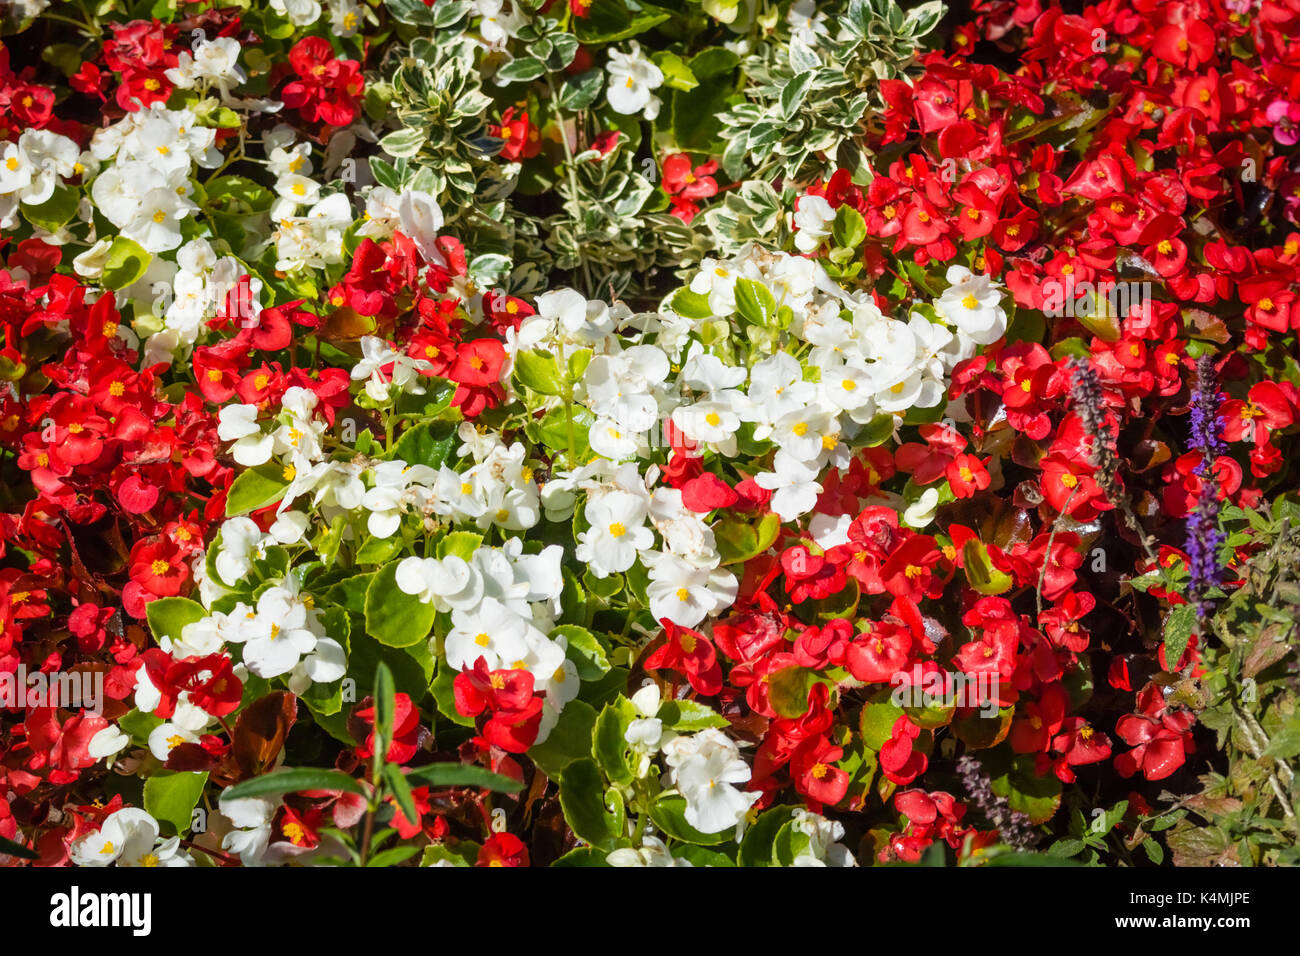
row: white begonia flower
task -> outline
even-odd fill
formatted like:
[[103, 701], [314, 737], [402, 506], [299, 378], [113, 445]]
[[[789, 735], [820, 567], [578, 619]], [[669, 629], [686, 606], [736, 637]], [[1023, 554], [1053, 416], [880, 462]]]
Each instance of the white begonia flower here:
[[664, 842], [657, 837], [650, 835], [644, 835], [641, 849], [635, 849], [630, 847], [618, 849], [609, 853], [606, 858], [606, 863], [613, 867], [690, 867], [694, 865], [687, 860], [674, 858]]
[[121, 866], [135, 866], [158, 865], [161, 861], [154, 852], [160, 831], [158, 822], [146, 811], [132, 807], [126, 807], [111, 814], [105, 818], [100, 828], [74, 841], [70, 849], [71, 860], [79, 866], [100, 867], [116, 863]]
[[987, 276], [973, 274], [969, 269], [959, 265], [952, 265], [947, 269], [946, 278], [950, 285], [935, 302], [935, 309], [943, 319], [956, 327], [978, 345], [989, 345], [999, 340], [1007, 329], [1007, 316], [1001, 305], [1001, 289]]
[[398, 229], [415, 243], [422, 256], [429, 262], [441, 264], [444, 260], [442, 254], [435, 245], [438, 235], [444, 224], [444, 215], [435, 197], [426, 192], [408, 189], [402, 192], [397, 203]]
[[177, 703], [172, 717], [153, 729], [148, 736], [148, 745], [151, 752], [158, 760], [166, 762], [171, 751], [184, 743], [199, 743], [201, 732], [211, 723], [212, 717], [188, 701], [183, 693]]
[[787, 12], [786, 21], [790, 28], [792, 39], [797, 39], [810, 47], [815, 47], [823, 37], [829, 38], [830, 32], [826, 24], [827, 16], [817, 10], [816, 0], [796, 0]]
[[814, 508], [818, 497], [823, 489], [821, 484], [817, 482], [818, 470], [815, 466], [805, 463], [782, 449], [775, 453], [773, 466], [776, 471], [760, 473], [753, 480], [761, 487], [774, 492], [770, 504], [771, 509], [777, 513], [783, 521], [793, 521]]
[[490, 48], [496, 50], [503, 49], [510, 38], [527, 22], [521, 12], [513, 4], [510, 11], [505, 11], [503, 0], [475, 0], [475, 10], [482, 18], [479, 25], [479, 31], [485, 44]]
[[213, 611], [210, 615], [185, 625], [176, 640], [164, 635], [160, 638], [159, 643], [163, 650], [175, 657], [203, 656], [215, 653], [221, 650], [225, 643], [227, 634], [239, 626], [231, 621], [229, 615]]
[[263, 433], [257, 421], [258, 411], [257, 406], [250, 404], [234, 404], [223, 406], [219, 412], [218, 439], [235, 442], [229, 451], [237, 463], [246, 467], [252, 467], [264, 464], [270, 460], [274, 446], [274, 437], [268, 433]]
[[344, 231], [353, 224], [352, 210], [347, 194], [336, 193], [317, 202], [306, 215], [278, 219], [275, 235], [277, 257], [276, 270], [291, 272], [306, 268], [320, 269], [344, 261]]
[[735, 456], [737, 449], [736, 433], [741, 425], [741, 417], [729, 401], [705, 401], [697, 404], [680, 406], [673, 411], [670, 421], [692, 442], [705, 445], [727, 457]]
[[268, 146], [268, 169], [277, 179], [292, 175], [309, 176], [314, 168], [311, 158], [311, 144], [306, 142], [302, 143]]
[[653, 346], [635, 346], [621, 353], [594, 356], [583, 375], [587, 391], [588, 406], [598, 415], [611, 420], [617, 428], [634, 433], [644, 432], [656, 423], [660, 405], [652, 391], [653, 387], [663, 382], [669, 371], [668, 359], [661, 350]]
[[409, 556], [397, 565], [395, 579], [399, 589], [444, 612], [455, 610], [468, 611], [476, 607], [483, 597], [484, 585], [480, 572], [461, 557], [450, 555], [442, 559]]
[[313, 650], [302, 659], [294, 668], [287, 681], [288, 687], [294, 694], [301, 695], [314, 683], [331, 683], [342, 678], [346, 674], [347, 664], [347, 655], [341, 644], [331, 638], [319, 636]]
[[364, 222], [357, 231], [357, 235], [378, 240], [391, 237], [393, 232], [400, 224], [400, 195], [388, 187], [376, 185], [370, 188], [366, 195]]
[[924, 389], [924, 380], [920, 370], [914, 366], [904, 368], [883, 366], [873, 367], [873, 373], [875, 393], [873, 397], [877, 410], [883, 413], [900, 413], [917, 405]]
[[818, 249], [831, 234], [836, 212], [823, 196], [805, 195], [798, 199], [793, 221], [796, 230], [794, 238], [796, 247], [802, 252], [810, 253]]
[[636, 561], [638, 552], [653, 547], [654, 534], [644, 523], [648, 515], [647, 501], [642, 497], [616, 490], [588, 503], [584, 513], [590, 527], [579, 534], [575, 556], [577, 560], [588, 564], [592, 572], [600, 579], [628, 570]]
[[212, 40], [201, 39], [194, 46], [193, 51], [180, 51], [177, 66], [164, 71], [171, 84], [183, 89], [193, 89], [199, 82], [215, 84], [222, 93], [228, 92], [231, 87], [244, 83], [248, 77], [237, 64], [241, 48], [238, 40], [232, 37], [219, 37]]
[[843, 824], [802, 808], [797, 808], [793, 813], [793, 829], [809, 837], [809, 844], [792, 862], [792, 866], [833, 867], [850, 867], [858, 865], [856, 860], [846, 846], [837, 842], [846, 834]]
[[133, 701], [137, 710], [143, 713], [152, 713], [161, 703], [161, 693], [152, 682], [148, 676], [146, 668], [138, 667], [135, 674], [135, 685]]
[[750, 808], [762, 795], [757, 792], [743, 792], [733, 785], [750, 781], [752, 769], [741, 756], [735, 743], [719, 730], [710, 728], [688, 736], [679, 736], [665, 746], [664, 751], [673, 784], [686, 800], [685, 818], [691, 826], [703, 833], [717, 833], [734, 827], [744, 819]]
[[287, 19], [296, 27], [306, 27], [316, 22], [322, 14], [322, 8], [318, 0], [270, 0], [271, 9]]
[[301, 657], [312, 653], [317, 647], [318, 635], [311, 629], [307, 606], [293, 590], [282, 585], [269, 588], [258, 598], [255, 615], [240, 630], [229, 635], [226, 640], [243, 643], [243, 661], [253, 675], [268, 679], [289, 673], [297, 666]]
[[837, 445], [840, 428], [837, 417], [826, 409], [813, 406], [794, 409], [782, 416], [773, 426], [771, 438], [781, 453], [802, 462], [813, 462], [825, 451], [832, 449]]
[[644, 450], [648, 451], [648, 444], [639, 432], [627, 430], [615, 420], [608, 418], [597, 418], [588, 429], [588, 439], [592, 452], [614, 461], [619, 461], [633, 456]]
[[338, 36], [346, 38], [355, 35], [360, 29], [362, 25], [362, 16], [365, 11], [363, 5], [356, 0], [330, 0], [329, 6], [331, 30]]
[[252, 519], [242, 516], [229, 519], [222, 525], [220, 535], [220, 548], [215, 561], [215, 569], [222, 582], [229, 586], [237, 585], [251, 569], [253, 560], [265, 557], [266, 536]]
[[518, 331], [519, 348], [533, 348], [544, 343], [596, 343], [602, 341], [613, 329], [613, 320], [608, 305], [598, 300], [588, 300], [574, 289], [560, 288], [547, 291], [536, 298], [536, 314], [525, 319]]
[[[399, 391], [422, 395], [425, 390], [420, 381], [419, 371], [431, 369], [432, 364], [422, 359], [415, 359], [395, 350], [384, 340], [374, 336], [365, 336], [361, 338], [362, 358], [351, 371], [351, 378], [355, 381], [367, 378], [366, 393], [377, 402], [388, 401], [390, 384], [397, 387]], [[381, 369], [391, 365], [391, 371], [385, 374]]]
[[272, 822], [280, 804], [280, 800], [263, 797], [251, 797], [240, 799], [227, 799], [224, 794], [219, 799], [219, 811], [231, 824], [233, 829], [222, 838], [222, 850], [238, 855], [244, 865], [256, 866], [262, 863], [267, 849], [272, 829]]
[[902, 522], [912, 528], [920, 530], [930, 524], [934, 519], [939, 502], [939, 493], [936, 488], [931, 487], [924, 490], [916, 501], [905, 509], [901, 516]]
[[666, 550], [697, 567], [711, 569], [717, 566], [719, 557], [716, 547], [716, 538], [712, 529], [701, 514], [684, 507], [681, 490], [661, 486], [651, 495], [650, 514], [652, 523], [662, 537]]
[[484, 657], [490, 670], [510, 666], [514, 661], [522, 659], [529, 651], [527, 636], [530, 626], [529, 622], [494, 598], [485, 597], [475, 610], [452, 609], [452, 628], [446, 637], [445, 651], [448, 664], [458, 670], [470, 669], [479, 657]]
[[734, 575], [720, 568], [700, 568], [673, 554], [647, 552], [642, 555], [642, 560], [649, 568], [649, 582], [647, 592], [651, 610], [657, 620], [667, 619], [680, 626], [695, 628], [707, 617], [729, 606], [735, 598], [739, 585]]
[[692, 279], [689, 287], [691, 291], [707, 297], [710, 310], [717, 317], [724, 318], [735, 312], [735, 291], [737, 279], [742, 276], [734, 267], [734, 263], [705, 257], [700, 264], [700, 270]]
[[874, 396], [873, 378], [865, 363], [854, 359], [830, 365], [822, 369], [821, 382], [821, 394], [827, 403], [843, 411], [851, 411], [872, 404]]
[[747, 377], [746, 369], [738, 366], [729, 366], [716, 356], [702, 351], [697, 351], [690, 356], [685, 364], [679, 377], [680, 382], [694, 390], [704, 392], [715, 399], [743, 385]]
[[112, 245], [112, 239], [99, 239], [89, 248], [73, 259], [73, 270], [80, 277], [91, 280], [96, 280], [101, 276], [107, 263]]
[[121, 731], [116, 725], [111, 724], [96, 733], [87, 744], [87, 752], [89, 756], [96, 760], [116, 755], [130, 744], [130, 736]]
[[287, 511], [278, 515], [275, 521], [268, 530], [268, 534], [278, 543], [284, 545], [300, 544], [311, 524], [311, 516], [307, 513], [299, 511]]
[[363, 507], [370, 513], [367, 519], [367, 529], [375, 538], [388, 538], [399, 529], [404, 509], [421, 507], [431, 493], [428, 487], [437, 480], [437, 472], [425, 465], [409, 465], [399, 460], [380, 462], [374, 467], [375, 485], [364, 494]]
[[643, 114], [647, 120], [655, 120], [661, 107], [661, 100], [651, 92], [663, 84], [665, 76], [658, 67], [642, 54], [638, 42], [634, 40], [628, 42], [629, 52], [625, 53], [611, 49], [606, 70], [610, 78], [606, 93], [611, 110], [624, 115]]
[[[657, 753], [663, 743], [675, 736], [672, 731], [665, 732], [661, 719], [656, 716], [660, 705], [660, 696], [657, 686], [649, 684], [633, 695], [632, 702], [639, 715], [631, 721], [624, 735], [625, 741], [635, 750], [644, 755], [650, 756]], [[648, 770], [648, 760], [645, 765]]]
[[[274, 186], [275, 191], [279, 197], [287, 201], [290, 207], [281, 211], [285, 214], [290, 214], [295, 206], [300, 205], [313, 204], [319, 200], [321, 187], [319, 183], [305, 175], [289, 173], [278, 178]], [[277, 219], [276, 213], [282, 210], [277, 210], [271, 214]]]

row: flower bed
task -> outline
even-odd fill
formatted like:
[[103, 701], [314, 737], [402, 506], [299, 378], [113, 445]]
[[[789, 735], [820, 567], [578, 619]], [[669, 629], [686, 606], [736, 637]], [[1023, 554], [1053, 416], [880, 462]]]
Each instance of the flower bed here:
[[0, 322], [0, 462], [0, 863], [91, 866], [714, 866], [932, 864], [1280, 865], [1297, 862], [1296, 539], [1300, 96], [1300, 11], [1277, 0], [1048, 4], [782, 0], [273, 0], [240, 5], [176, 0], [10, 2], [0, 74]]

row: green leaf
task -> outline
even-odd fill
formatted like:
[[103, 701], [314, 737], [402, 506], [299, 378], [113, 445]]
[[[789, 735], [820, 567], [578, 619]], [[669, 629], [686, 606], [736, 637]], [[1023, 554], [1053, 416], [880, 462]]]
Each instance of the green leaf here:
[[382, 564], [392, 559], [402, 550], [402, 539], [394, 533], [387, 538], [381, 538], [369, 536], [357, 551], [356, 558], [356, 563], [369, 565]]
[[726, 842], [732, 836], [733, 828], [729, 827], [718, 833], [706, 834], [696, 829], [687, 822], [685, 816], [687, 803], [683, 797], [676, 795], [660, 796], [650, 808], [650, 815], [655, 824], [665, 835], [682, 842], [705, 846], [711, 846]]
[[637, 0], [593, 0], [586, 17], [574, 20], [574, 29], [578, 39], [583, 44], [609, 43], [634, 37], [669, 19], [670, 12], [647, 3], [642, 3]]
[[516, 58], [499, 69], [496, 74], [497, 81], [501, 83], [524, 82], [536, 79], [546, 73], [546, 66], [543, 61], [535, 57], [526, 56]]
[[805, 71], [794, 76], [787, 82], [782, 90], [779, 103], [780, 118], [787, 120], [792, 119], [802, 104], [815, 76], [814, 71]]
[[461, 840], [453, 846], [445, 844], [436, 844], [425, 847], [420, 863], [421, 867], [432, 866], [444, 860], [457, 867], [474, 867], [481, 845], [473, 841]]
[[1053, 774], [1038, 776], [1032, 756], [1020, 756], [1011, 761], [1003, 772], [998, 773], [995, 759], [991, 757], [984, 763], [992, 778], [991, 788], [994, 794], [1007, 800], [1012, 809], [1028, 817], [1031, 822], [1037, 824], [1046, 822], [1054, 815], [1060, 803], [1062, 787], [1061, 781]]
[[775, 541], [780, 532], [781, 521], [778, 515], [768, 512], [755, 522], [737, 517], [724, 517], [713, 525], [717, 549], [722, 558], [721, 562], [723, 566], [745, 562], [767, 551]]
[[157, 641], [165, 637], [174, 641], [180, 639], [183, 628], [208, 616], [206, 609], [200, 604], [187, 598], [175, 597], [166, 597], [153, 600], [146, 607], [146, 616], [151, 632]]
[[422, 129], [410, 128], [404, 128], [395, 131], [383, 137], [379, 142], [380, 149], [395, 159], [408, 159], [416, 156], [427, 140], [427, 136]]
[[735, 290], [735, 302], [741, 317], [752, 324], [765, 327], [770, 326], [775, 319], [777, 308], [773, 295], [766, 286], [747, 278], [742, 277], [737, 280]]
[[144, 248], [134, 241], [122, 236], [116, 236], [110, 248], [101, 279], [102, 284], [109, 289], [118, 290], [131, 285], [143, 277], [153, 257]]
[[385, 0], [385, 5], [393, 17], [403, 23], [420, 26], [434, 26], [434, 9], [424, 4], [423, 0]]
[[927, 35], [935, 28], [942, 19], [946, 11], [946, 7], [942, 0], [928, 0], [918, 6], [908, 10], [900, 33], [909, 35], [915, 38], [919, 38]]
[[674, 312], [684, 318], [695, 320], [704, 320], [712, 317], [712, 312], [708, 304], [707, 295], [693, 292], [688, 288], [681, 288], [670, 298], [669, 307]]
[[296, 768], [279, 770], [257, 776], [227, 788], [222, 795], [225, 800], [242, 799], [250, 797], [273, 796], [310, 790], [340, 791], [363, 795], [367, 794], [363, 784], [352, 776], [337, 770], [316, 768]]
[[531, 747], [527, 753], [530, 759], [549, 777], [556, 778], [574, 761], [585, 757], [589, 758], [592, 751], [593, 732], [597, 717], [595, 709], [581, 700], [574, 700], [567, 703], [561, 713], [557, 723], [546, 740]]
[[630, 747], [625, 738], [626, 731], [635, 715], [635, 710], [626, 698], [620, 698], [618, 702], [606, 705], [597, 718], [594, 731], [592, 752], [595, 759], [607, 778], [615, 784], [630, 785], [636, 777], [634, 761], [638, 758], [630, 754]]
[[455, 556], [467, 561], [471, 559], [474, 553], [482, 546], [483, 536], [472, 532], [459, 531], [450, 533], [439, 540], [436, 546], [436, 557], [440, 560], [450, 556]]
[[773, 865], [774, 842], [777, 834], [791, 818], [791, 808], [787, 806], [777, 806], [762, 813], [754, 824], [747, 828], [741, 843], [737, 864], [743, 867], [768, 867]]
[[1074, 838], [1065, 838], [1056, 841], [1047, 851], [1048, 855], [1058, 858], [1066, 858], [1073, 857], [1086, 848], [1085, 841]]
[[1165, 660], [1168, 667], [1175, 667], [1185, 651], [1197, 618], [1196, 604], [1189, 603], [1178, 606], [1171, 610], [1166, 619], [1164, 628]]
[[669, 51], [661, 51], [654, 53], [651, 59], [664, 75], [664, 85], [672, 89], [683, 90], [690, 90], [699, 85], [698, 81], [687, 63], [676, 54]]
[[773, 865], [781, 867], [790, 867], [794, 865], [794, 860], [805, 853], [809, 849], [811, 842], [811, 837], [800, 829], [796, 829], [793, 819], [788, 821], [780, 827], [773, 842]]
[[604, 75], [602, 70], [598, 68], [586, 71], [575, 77], [570, 77], [559, 90], [559, 107], [567, 111], [577, 111], [589, 108], [599, 95], [604, 85]]
[[432, 604], [423, 604], [417, 596], [405, 594], [397, 585], [395, 579], [398, 562], [393, 561], [374, 574], [366, 591], [365, 606], [366, 632], [382, 644], [399, 648], [417, 644], [428, 637], [433, 628], [436, 612]]
[[673, 848], [673, 857], [690, 862], [695, 867], [710, 867], [714, 868], [727, 867], [735, 867], [736, 863], [727, 853], [717, 850], [712, 850], [700, 845], [689, 844]]
[[375, 749], [376, 753], [382, 753], [385, 757], [392, 742], [396, 701], [396, 694], [392, 672], [385, 662], [380, 661], [375, 670], [373, 697]]
[[769, 684], [769, 699], [772, 707], [780, 716], [793, 719], [801, 717], [808, 711], [808, 695], [813, 685], [819, 681], [817, 671], [795, 665], [776, 670], [772, 675]]
[[454, 450], [456, 443], [455, 426], [448, 422], [429, 422], [418, 424], [406, 430], [394, 445], [391, 452], [387, 457], [391, 460], [400, 460], [410, 464], [421, 464], [437, 470], [445, 463]]
[[[388, 849], [376, 854], [367, 861], [366, 867], [389, 867], [396, 866], [410, 858], [420, 851], [420, 847], [411, 845], [400, 845]], [[415, 809], [413, 803], [411, 809]]]
[[[80, 189], [67, 186], [58, 186], [44, 203], [32, 206], [22, 202], [21, 208], [24, 218], [33, 225], [55, 233], [76, 215], [82, 194]], [[110, 286], [110, 288], [120, 288], [120, 286]]]
[[995, 595], [1003, 593], [1012, 587], [1014, 580], [1007, 574], [993, 567], [986, 547], [977, 539], [972, 538], [966, 542], [963, 548], [964, 569], [968, 581], [973, 588], [982, 594]]
[[464, 787], [485, 789], [505, 793], [515, 793], [522, 789], [523, 784], [509, 777], [495, 773], [475, 765], [447, 763], [438, 763], [408, 771], [406, 778], [408, 782], [419, 785], [439, 788]]
[[657, 716], [665, 727], [680, 733], [689, 733], [709, 728], [725, 728], [730, 726], [730, 722], [707, 705], [691, 700], [668, 700], [661, 705]]
[[437, 664], [437, 671], [430, 688], [439, 712], [457, 724], [466, 727], [475, 727], [475, 719], [461, 714], [455, 708], [454, 680], [459, 672], [444, 660], [440, 659]]
[[606, 861], [608, 853], [591, 847], [580, 847], [570, 851], [559, 858], [551, 865], [555, 867], [605, 867], [609, 865]]
[[0, 837], [0, 856], [5, 855], [27, 860], [36, 860], [40, 858], [37, 852], [6, 838]]
[[1300, 753], [1300, 716], [1293, 715], [1282, 727], [1279, 731], [1275, 732], [1263, 754], [1264, 757], [1270, 757], [1280, 760], [1288, 760]]
[[837, 210], [832, 229], [832, 236], [836, 246], [849, 249], [856, 249], [865, 239], [867, 234], [865, 221], [862, 215], [852, 206], [848, 204], [843, 204]]
[[566, 656], [577, 666], [579, 679], [585, 681], [597, 680], [611, 669], [606, 648], [595, 635], [585, 628], [575, 625], [560, 625], [552, 631], [552, 638], [561, 635], [567, 640]]
[[605, 786], [599, 768], [592, 758], [584, 758], [571, 762], [564, 770], [560, 778], [559, 799], [566, 821], [576, 836], [600, 850], [611, 851], [622, 836], [613, 826], [615, 821], [604, 801]]
[[128, 734], [136, 744], [146, 745], [150, 734], [163, 722], [162, 718], [157, 717], [150, 713], [143, 713], [135, 709], [133, 709], [117, 720], [119, 729]]
[[514, 374], [517, 380], [527, 387], [545, 395], [560, 395], [563, 389], [563, 383], [554, 355], [533, 350], [523, 350], [516, 355]]
[[420, 815], [415, 805], [411, 787], [398, 764], [384, 762], [381, 778], [389, 791], [393, 796], [402, 812], [408, 821], [419, 822]]
[[892, 729], [898, 718], [904, 715], [904, 710], [893, 702], [888, 695], [882, 695], [882, 699], [870, 703], [863, 707], [859, 720], [859, 730], [865, 745], [873, 751], [878, 751], [892, 736]]
[[190, 831], [193, 811], [201, 798], [208, 776], [208, 772], [169, 772], [163, 771], [150, 776], [144, 783], [144, 809], [158, 820], [171, 823], [177, 835], [182, 835]]
[[284, 466], [271, 462], [242, 471], [234, 480], [228, 492], [226, 504], [226, 517], [233, 517], [263, 508], [280, 500], [289, 484], [284, 475]]

